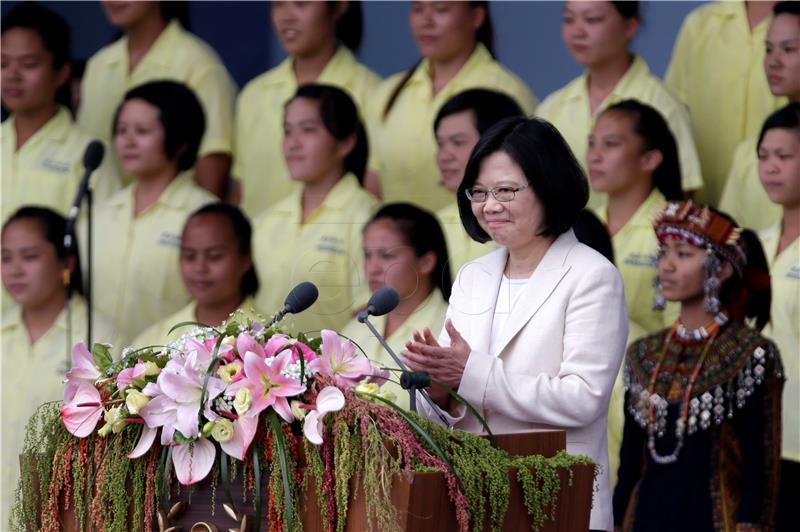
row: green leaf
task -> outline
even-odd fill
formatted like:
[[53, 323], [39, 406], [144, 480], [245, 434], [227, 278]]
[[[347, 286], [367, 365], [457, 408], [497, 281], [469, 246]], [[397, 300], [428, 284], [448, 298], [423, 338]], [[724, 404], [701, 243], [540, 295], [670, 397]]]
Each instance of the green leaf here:
[[472, 405], [472, 404], [456, 392], [456, 391], [439, 381], [431, 378], [431, 382], [448, 393], [452, 397], [465, 406], [467, 409], [481, 424], [493, 446], [497, 446], [495, 438], [486, 421]]
[[278, 452], [281, 471], [284, 494], [286, 531], [290, 531], [294, 528], [292, 522], [293, 516], [293, 508], [292, 495], [289, 483], [288, 461], [285, 436], [282, 430], [282, 426], [274, 410], [270, 410], [269, 415], [269, 420], [271, 428], [274, 434]]
[[[220, 471], [223, 488], [227, 501], [236, 512], [236, 506], [230, 488], [230, 477], [228, 469], [228, 455], [224, 452], [220, 451]], [[258, 527], [258, 521], [256, 525]]]
[[261, 471], [259, 459], [259, 449], [255, 448], [252, 455], [253, 459], [254, 483], [254, 492], [256, 506], [255, 507], [255, 532], [259, 532], [261, 519], [262, 509], [261, 484]]
[[189, 326], [193, 326], [211, 329], [218, 335], [222, 334], [215, 328], [205, 324], [195, 321], [184, 321], [176, 324], [172, 326], [168, 333], [169, 334], [176, 330], [180, 328]]
[[96, 365], [101, 372], [105, 372], [113, 363], [113, 358], [110, 352], [109, 345], [97, 342], [92, 347], [92, 354]]

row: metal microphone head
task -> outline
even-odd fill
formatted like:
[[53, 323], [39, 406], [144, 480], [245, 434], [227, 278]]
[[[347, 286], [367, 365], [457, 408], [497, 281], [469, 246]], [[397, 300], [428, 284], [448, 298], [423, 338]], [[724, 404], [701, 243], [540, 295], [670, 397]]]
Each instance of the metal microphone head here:
[[104, 157], [105, 148], [102, 142], [98, 140], [92, 140], [87, 146], [83, 158], [83, 165], [86, 170], [92, 171], [99, 167]]
[[400, 300], [398, 292], [391, 287], [385, 286], [376, 291], [371, 297], [367, 305], [367, 311], [370, 315], [377, 316], [381, 316], [387, 314], [393, 310], [398, 306]]
[[313, 283], [305, 281], [295, 286], [287, 296], [284, 303], [284, 312], [296, 314], [305, 310], [311, 306], [317, 299], [319, 295], [317, 287]]

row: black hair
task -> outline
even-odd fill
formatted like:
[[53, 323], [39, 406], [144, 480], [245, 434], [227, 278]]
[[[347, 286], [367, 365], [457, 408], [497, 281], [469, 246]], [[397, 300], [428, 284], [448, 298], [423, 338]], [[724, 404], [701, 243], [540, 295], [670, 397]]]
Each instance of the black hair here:
[[800, 16], [800, 2], [795, 0], [793, 1], [781, 1], [776, 3], [773, 7], [773, 16], [776, 17], [782, 14], [788, 14], [798, 16]]
[[[488, 1], [469, 1], [471, 9], [483, 8], [485, 13], [483, 24], [477, 30], [475, 35], [478, 42], [484, 45], [492, 56], [494, 56], [494, 36], [493, 25]], [[422, 62], [421, 57], [405, 74], [398, 83], [388, 99], [383, 111], [382, 116], [383, 121], [387, 118], [397, 99], [404, 88]]]
[[252, 226], [248, 219], [238, 207], [228, 204], [218, 202], [205, 205], [191, 214], [184, 226], [184, 231], [191, 220], [202, 215], [216, 215], [222, 217], [230, 224], [232, 232], [238, 242], [240, 255], [251, 258], [251, 267], [244, 274], [241, 280], [240, 290], [243, 297], [254, 295], [259, 290], [259, 280], [252, 259]]
[[588, 200], [589, 192], [587, 179], [580, 165], [561, 134], [549, 122], [536, 118], [512, 117], [503, 120], [488, 130], [481, 138], [472, 153], [457, 193], [457, 200], [462, 223], [469, 235], [475, 240], [482, 243], [491, 239], [480, 226], [472, 211], [471, 204], [465, 192], [474, 185], [478, 177], [483, 160], [496, 152], [505, 152], [521, 168], [528, 182], [541, 203], [544, 213], [543, 228], [532, 228], [540, 236], [557, 236], [570, 229]]
[[[339, 41], [353, 52], [357, 52], [360, 47], [363, 35], [363, 15], [361, 2], [352, 0], [347, 3], [348, 7], [342, 14], [336, 26], [336, 36]], [[339, 3], [338, 1], [328, 1], [327, 4], [329, 11], [334, 11]]]
[[590, 247], [604, 256], [609, 262], [614, 263], [614, 253], [612, 240], [606, 225], [594, 214], [589, 209], [582, 209], [579, 213], [573, 227], [576, 238], [582, 243]]
[[320, 116], [322, 122], [330, 134], [341, 141], [355, 135], [356, 141], [354, 148], [346, 157], [343, 164], [344, 172], [352, 172], [357, 178], [359, 183], [363, 183], [366, 171], [369, 148], [366, 131], [360, 119], [357, 108], [351, 97], [342, 89], [328, 85], [320, 84], [306, 84], [299, 87], [293, 97], [287, 102], [286, 107], [297, 98], [305, 98], [319, 102]]
[[525, 114], [518, 103], [511, 97], [503, 93], [492, 90], [479, 88], [466, 90], [451, 97], [439, 110], [434, 121], [434, 133], [438, 128], [441, 121], [448, 116], [465, 111], [471, 111], [474, 118], [474, 125], [480, 136], [496, 123], [505, 118], [513, 116], [521, 116]]
[[610, 3], [614, 6], [621, 16], [627, 20], [634, 18], [641, 19], [640, 10], [640, 1], [626, 0], [624, 1], [613, 1]]
[[159, 112], [159, 119], [165, 131], [164, 151], [168, 158], [172, 159], [177, 156], [177, 165], [179, 172], [192, 168], [197, 158], [199, 147], [205, 131], [205, 117], [202, 106], [194, 92], [187, 86], [179, 82], [167, 80], [159, 80], [146, 83], [133, 88], [126, 93], [114, 116], [112, 131], [113, 137], [122, 107], [130, 100], [140, 99], [157, 108]]
[[[71, 33], [69, 25], [59, 14], [35, 2], [29, 1], [15, 6], [2, 21], [2, 33], [14, 28], [26, 29], [35, 32], [41, 39], [46, 50], [52, 54], [53, 60], [53, 70], [59, 70], [64, 66], [70, 64], [71, 50]], [[56, 90], [55, 101], [72, 110], [72, 102], [70, 85], [68, 79]]]
[[774, 129], [784, 129], [793, 130], [800, 135], [800, 102], [792, 102], [772, 113], [765, 121], [760, 132], [757, 144], [757, 151], [760, 146], [767, 131]]
[[180, 23], [182, 27], [188, 31], [191, 29], [190, 22], [190, 2], [184, 0], [172, 1], [162, 1], [159, 2], [161, 18], [166, 22], [176, 19]]
[[41, 228], [44, 239], [55, 247], [56, 256], [63, 261], [70, 259], [74, 262], [74, 268], [71, 275], [69, 291], [84, 294], [81, 271], [78, 241], [76, 235], [73, 234], [72, 245], [68, 254], [64, 244], [67, 227], [67, 221], [62, 215], [47, 207], [31, 206], [23, 206], [17, 210], [3, 223], [2, 230], [3, 235], [11, 224], [18, 221], [29, 220], [36, 222]]
[[417, 258], [432, 250], [436, 256], [436, 262], [431, 277], [433, 285], [440, 290], [445, 301], [449, 300], [452, 288], [452, 279], [445, 237], [442, 228], [434, 215], [427, 211], [416, 206], [406, 203], [393, 203], [382, 206], [366, 224], [364, 230], [371, 224], [379, 220], [391, 220], [402, 235], [407, 244], [413, 248]]
[[633, 120], [633, 129], [636, 135], [642, 140], [644, 151], [657, 150], [662, 154], [662, 161], [654, 171], [652, 177], [652, 183], [664, 196], [669, 201], [679, 201], [683, 199], [683, 192], [681, 184], [682, 178], [679, 155], [676, 141], [667, 123], [661, 114], [654, 108], [637, 100], [629, 99], [615, 104], [604, 110], [603, 114], [614, 112], [622, 113], [629, 117]]

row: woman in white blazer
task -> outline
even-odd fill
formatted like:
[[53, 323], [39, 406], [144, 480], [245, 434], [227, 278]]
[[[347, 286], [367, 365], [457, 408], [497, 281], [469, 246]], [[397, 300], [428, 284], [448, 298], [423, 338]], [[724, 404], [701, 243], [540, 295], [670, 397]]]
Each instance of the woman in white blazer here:
[[[493, 432], [503, 433], [553, 429], [566, 429], [568, 453], [588, 455], [603, 467], [596, 486], [590, 524], [591, 529], [612, 530], [612, 518], [606, 435], [609, 397], [623, 356], [628, 329], [622, 282], [617, 269], [603, 256], [578, 241], [571, 228], [588, 198], [587, 180], [561, 135], [548, 123], [537, 119], [509, 118], [487, 131], [473, 151], [458, 193], [460, 216], [467, 232], [477, 241], [493, 240], [503, 247], [463, 266], [454, 282], [445, 327], [437, 341], [427, 329], [408, 343], [404, 356], [412, 371], [424, 371], [454, 389], [479, 410]], [[477, 433], [482, 429], [476, 418], [442, 392], [432, 388], [428, 391], [455, 427]], [[420, 402], [421, 412], [432, 419], [437, 417]]]

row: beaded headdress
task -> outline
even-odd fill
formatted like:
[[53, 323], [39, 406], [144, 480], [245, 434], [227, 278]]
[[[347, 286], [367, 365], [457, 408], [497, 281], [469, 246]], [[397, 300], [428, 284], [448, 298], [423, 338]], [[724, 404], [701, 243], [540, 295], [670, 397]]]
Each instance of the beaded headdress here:
[[[679, 202], [670, 202], [654, 221], [654, 229], [660, 242], [669, 237], [676, 237], [696, 247], [706, 250], [704, 289], [705, 293], [704, 308], [707, 312], [718, 313], [721, 307], [719, 295], [722, 284], [719, 275], [722, 270], [721, 258], [730, 262], [739, 277], [743, 277], [746, 264], [746, 256], [741, 237], [741, 229], [730, 219], [711, 210], [706, 206], [694, 204], [691, 200]], [[661, 292], [660, 280], [656, 274], [654, 281], [654, 287], [656, 291], [653, 308], [660, 310], [664, 308], [666, 302]]]

